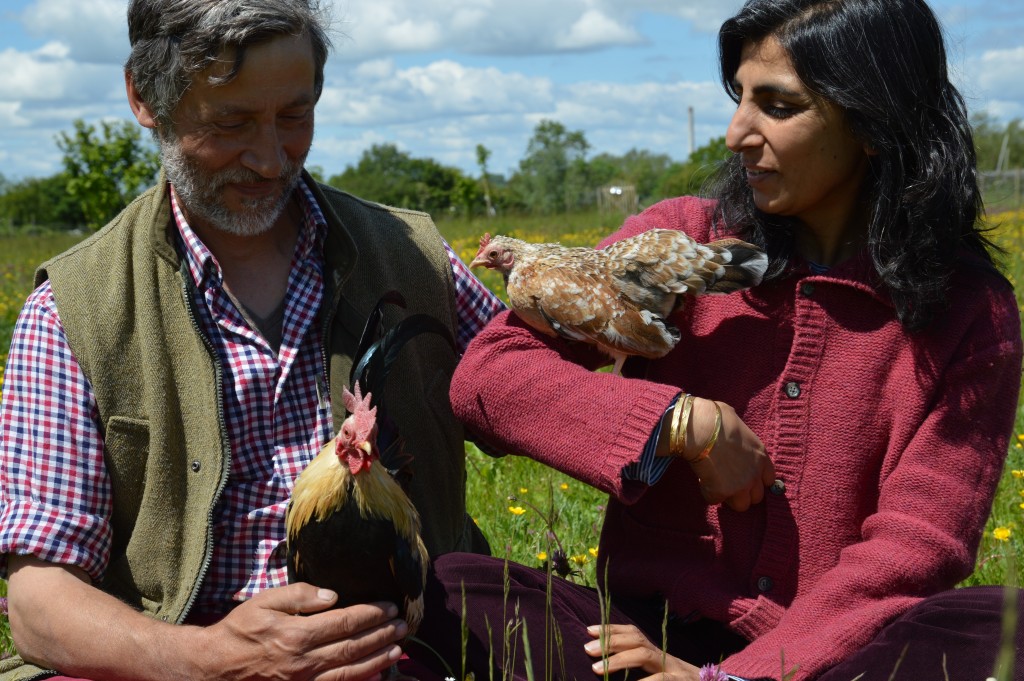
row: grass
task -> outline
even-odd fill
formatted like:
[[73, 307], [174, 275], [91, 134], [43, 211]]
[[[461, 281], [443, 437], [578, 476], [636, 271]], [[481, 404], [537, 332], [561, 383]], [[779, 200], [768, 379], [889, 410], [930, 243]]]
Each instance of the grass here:
[[[581, 583], [596, 585], [594, 565], [605, 496], [591, 488], [521, 456], [493, 458], [467, 444], [467, 501], [470, 513], [491, 541], [494, 554], [528, 565], [559, 567]], [[976, 570], [962, 584], [1021, 584], [1024, 565], [1024, 411], [1019, 409], [1007, 461], [979, 552]], [[592, 213], [583, 215], [462, 221], [439, 221], [439, 229], [466, 263], [475, 255], [480, 237], [484, 232], [512, 235], [534, 241], [558, 241], [566, 245], [593, 245], [620, 225], [623, 216]], [[31, 289], [33, 270], [38, 263], [74, 244], [81, 236], [59, 234], [35, 236], [0, 236], [0, 354], [0, 385], [11, 332], [19, 309]], [[1008, 252], [1002, 267], [1016, 287], [1024, 311], [1024, 210], [994, 215], [991, 221], [999, 226], [993, 237]], [[5, 617], [0, 616], [0, 655], [10, 647], [9, 631]], [[496, 274], [487, 270], [481, 277], [485, 284], [504, 295], [504, 288]], [[561, 551], [566, 559], [555, 565], [556, 551]], [[6, 584], [0, 580], [0, 597], [6, 595]]]

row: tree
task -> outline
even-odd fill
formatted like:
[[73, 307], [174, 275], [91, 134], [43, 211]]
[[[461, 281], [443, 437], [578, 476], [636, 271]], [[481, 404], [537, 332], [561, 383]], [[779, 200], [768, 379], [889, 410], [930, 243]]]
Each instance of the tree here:
[[706, 145], [695, 150], [685, 163], [672, 165], [662, 176], [654, 192], [657, 198], [699, 194], [705, 183], [732, 153], [726, 145], [724, 136], [710, 140]]
[[155, 181], [159, 167], [159, 155], [151, 145], [144, 142], [139, 128], [132, 123], [125, 121], [101, 123], [102, 134], [98, 136], [96, 127], [79, 119], [74, 121], [73, 134], [60, 133], [57, 143], [64, 156], [63, 161], [67, 178], [66, 192], [78, 203], [87, 225], [94, 230], [100, 228], [115, 216], [139, 193]]
[[985, 112], [978, 112], [971, 117], [971, 122], [977, 156], [978, 169], [982, 171], [1005, 170], [1024, 166], [1024, 121], [1017, 117], [1004, 125]]
[[0, 191], [0, 223], [19, 228], [30, 227], [65, 228], [75, 227], [84, 224], [84, 220], [79, 203], [71, 198], [67, 192], [68, 176], [62, 172], [47, 178], [30, 178], [14, 183], [5, 180]]
[[475, 182], [467, 179], [460, 170], [442, 165], [432, 159], [422, 159], [412, 158], [409, 153], [401, 151], [393, 144], [378, 144], [365, 151], [355, 166], [349, 166], [339, 175], [332, 176], [329, 181], [331, 185], [366, 199], [392, 206], [415, 209], [435, 214], [460, 209], [467, 209], [479, 201], [479, 188]]
[[517, 195], [524, 206], [534, 212], [545, 214], [569, 211], [593, 201], [585, 156], [590, 147], [582, 131], [569, 131], [559, 122], [544, 119], [536, 127], [533, 136], [528, 144], [525, 158], [520, 161], [519, 171], [513, 179]]
[[590, 177], [595, 187], [614, 183], [634, 186], [641, 203], [647, 203], [655, 193], [660, 181], [673, 164], [671, 158], [664, 154], [655, 154], [649, 151], [633, 148], [620, 157], [604, 153], [591, 159], [588, 165]]
[[480, 170], [487, 216], [490, 217], [495, 214], [491, 199], [491, 193], [489, 184], [487, 163], [492, 152], [482, 144], [478, 144], [476, 148], [477, 163]]

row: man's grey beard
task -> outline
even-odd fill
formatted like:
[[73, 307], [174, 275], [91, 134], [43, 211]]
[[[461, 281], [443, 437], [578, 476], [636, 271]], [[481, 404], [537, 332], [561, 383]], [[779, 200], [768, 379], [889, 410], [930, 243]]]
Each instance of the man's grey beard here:
[[245, 169], [238, 169], [207, 173], [185, 155], [179, 140], [172, 136], [160, 137], [161, 158], [165, 174], [187, 213], [205, 220], [213, 227], [224, 232], [240, 236], [255, 236], [269, 231], [283, 212], [300, 178], [306, 154], [297, 161], [287, 160], [278, 179], [284, 188], [280, 195], [243, 200], [243, 211], [232, 211], [223, 203], [221, 192], [224, 186], [230, 183], [255, 183], [267, 180], [255, 172]]

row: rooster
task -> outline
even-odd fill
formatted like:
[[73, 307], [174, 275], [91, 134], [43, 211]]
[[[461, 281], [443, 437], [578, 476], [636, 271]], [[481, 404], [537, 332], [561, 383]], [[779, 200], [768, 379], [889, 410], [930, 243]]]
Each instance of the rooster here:
[[618, 375], [627, 356], [661, 358], [674, 348], [680, 337], [679, 330], [667, 323], [668, 317], [683, 306], [687, 296], [712, 293], [731, 293], [759, 284], [767, 268], [767, 256], [760, 248], [737, 239], [723, 239], [702, 245], [679, 230], [655, 229], [618, 241], [603, 249], [529, 243], [510, 237], [485, 234], [471, 266], [497, 270], [504, 276], [510, 307], [524, 321], [542, 333], [596, 345], [614, 360], [613, 373]]
[[341, 397], [348, 414], [337, 436], [325, 445], [297, 478], [285, 516], [288, 583], [302, 581], [337, 592], [337, 607], [376, 601], [396, 602], [412, 636], [416, 631], [423, 615], [423, 593], [429, 557], [420, 535], [420, 516], [399, 481], [407, 480], [410, 457], [404, 450], [404, 443], [382, 403], [383, 384], [404, 343], [422, 333], [438, 333], [454, 348], [454, 338], [440, 322], [425, 314], [410, 315], [385, 334], [379, 334], [384, 303], [405, 304], [394, 291], [384, 297], [371, 314], [359, 343], [350, 378], [351, 390], [345, 389]]

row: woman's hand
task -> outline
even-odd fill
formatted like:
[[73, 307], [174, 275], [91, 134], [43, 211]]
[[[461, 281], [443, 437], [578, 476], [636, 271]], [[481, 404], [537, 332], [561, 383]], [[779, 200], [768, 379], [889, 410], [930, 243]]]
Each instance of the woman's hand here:
[[598, 659], [592, 668], [596, 675], [602, 675], [606, 672], [612, 673], [628, 669], [641, 669], [651, 675], [639, 681], [699, 681], [699, 669], [679, 659], [665, 653], [651, 642], [640, 629], [632, 625], [588, 626], [588, 633], [596, 639], [585, 645], [585, 652], [592, 657], [601, 658], [603, 654], [607, 654], [607, 659]]
[[[702, 495], [707, 502], [713, 504], [724, 503], [735, 511], [744, 511], [764, 498], [765, 488], [775, 482], [775, 470], [762, 442], [743, 422], [732, 407], [724, 403], [701, 398], [694, 398], [690, 417], [686, 425], [685, 444], [682, 452], [676, 454], [689, 462], [700, 481]], [[702, 457], [702, 452], [714, 433], [716, 418], [716, 404], [721, 413], [721, 424], [717, 438], [709, 454]], [[662, 427], [663, 442], [659, 443], [659, 451], [667, 453], [668, 446], [666, 434], [670, 431], [667, 420], [673, 416], [670, 410]]]

